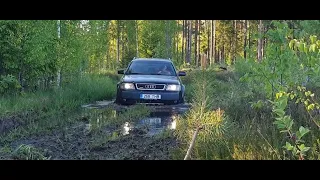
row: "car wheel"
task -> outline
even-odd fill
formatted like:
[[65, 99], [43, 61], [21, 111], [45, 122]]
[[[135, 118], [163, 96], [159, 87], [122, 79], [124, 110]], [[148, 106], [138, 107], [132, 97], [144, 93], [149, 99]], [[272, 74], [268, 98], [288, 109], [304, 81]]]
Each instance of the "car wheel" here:
[[121, 98], [117, 97], [115, 101], [116, 104], [121, 105], [123, 104], [123, 100]]
[[125, 101], [119, 96], [117, 96], [115, 103], [119, 105], [132, 105], [135, 103], [133, 102], [128, 101], [130, 102], [126, 101]]
[[123, 99], [120, 97], [118, 91], [117, 93], [115, 103], [119, 105], [123, 105], [124, 103]]
[[178, 104], [184, 104], [185, 102], [185, 101], [184, 97], [183, 97], [179, 99]]

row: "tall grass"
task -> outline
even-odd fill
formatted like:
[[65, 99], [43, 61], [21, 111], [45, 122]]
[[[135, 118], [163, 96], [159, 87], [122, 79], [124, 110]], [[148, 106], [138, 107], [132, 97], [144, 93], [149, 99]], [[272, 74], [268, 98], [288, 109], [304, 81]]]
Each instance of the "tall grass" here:
[[115, 82], [108, 77], [104, 76], [92, 75], [87, 75], [80, 78], [75, 79], [61, 88], [53, 90], [46, 91], [42, 91], [33, 93], [32, 92], [20, 95], [3, 97], [0, 98], [0, 117], [5, 115], [17, 113], [30, 110], [38, 111], [42, 111], [46, 112], [54, 110], [62, 111], [71, 111], [78, 107], [82, 104], [88, 102], [105, 99], [112, 99], [115, 95], [116, 89]]
[[82, 77], [74, 79], [69, 83], [58, 89], [44, 92], [28, 93], [22, 96], [6, 97], [2, 97], [0, 100], [1, 108], [0, 121], [18, 121], [23, 125], [14, 129], [10, 129], [9, 133], [1, 134], [0, 141], [0, 145], [9, 143], [23, 137], [37, 134], [45, 132], [51, 132], [53, 129], [64, 126], [79, 119], [82, 114], [77, 111], [80, 109], [82, 104], [98, 100], [111, 100], [115, 95], [116, 90], [115, 81], [105, 76], [93, 75], [86, 75]]
[[[273, 123], [274, 119], [271, 109], [271, 105], [266, 102], [263, 93], [252, 92], [245, 83], [239, 83], [239, 77], [232, 72], [219, 72], [211, 70], [193, 71], [190, 78], [182, 79], [186, 82], [187, 94], [192, 104], [191, 110], [187, 113], [186, 117], [178, 121], [176, 135], [181, 143], [180, 147], [174, 154], [174, 159], [182, 159], [186, 153], [196, 127], [200, 125], [211, 124], [216, 124], [212, 126], [200, 130], [193, 150], [191, 155], [191, 159], [231, 159], [235, 160], [240, 159], [293, 159], [288, 154], [283, 147], [288, 140], [285, 134], [279, 132], [279, 131]], [[320, 155], [320, 149], [319, 130], [314, 128], [306, 141], [311, 148], [308, 159], [319, 159]], [[293, 115], [296, 124], [304, 123], [311, 120], [307, 120], [305, 112], [299, 110], [294, 106], [290, 108], [292, 112], [300, 112]], [[262, 107], [254, 106], [254, 105], [258, 100], [262, 100]]]

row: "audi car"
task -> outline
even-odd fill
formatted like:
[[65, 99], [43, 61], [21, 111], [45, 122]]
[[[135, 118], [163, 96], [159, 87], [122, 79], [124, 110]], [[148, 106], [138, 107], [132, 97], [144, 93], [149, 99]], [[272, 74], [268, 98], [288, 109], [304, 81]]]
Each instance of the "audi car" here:
[[177, 71], [173, 63], [170, 59], [142, 58], [138, 58], [131, 61], [126, 69], [122, 69], [118, 70], [118, 74], [123, 74], [120, 80], [117, 84], [117, 88], [116, 103], [123, 105], [130, 105], [138, 103], [149, 104], [179, 104], [184, 103], [185, 90], [185, 86], [183, 85], [179, 76], [186, 76], [186, 73], [182, 71]]

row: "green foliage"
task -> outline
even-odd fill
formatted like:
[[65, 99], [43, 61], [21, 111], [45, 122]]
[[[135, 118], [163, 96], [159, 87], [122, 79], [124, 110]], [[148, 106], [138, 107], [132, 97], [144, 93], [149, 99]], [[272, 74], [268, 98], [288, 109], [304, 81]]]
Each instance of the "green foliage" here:
[[266, 56], [262, 63], [257, 63], [254, 59], [240, 60], [236, 63], [236, 71], [245, 73], [240, 80], [249, 84], [252, 89], [259, 89], [266, 93], [266, 97], [269, 98], [273, 97], [275, 91], [285, 90], [284, 89], [297, 83], [302, 83], [305, 79], [300, 75], [296, 73], [292, 74], [293, 71], [298, 71], [300, 67], [299, 66], [298, 58], [290, 48], [289, 49], [288, 41], [285, 37], [289, 35], [291, 32], [287, 25], [282, 23], [274, 22], [274, 24], [278, 29], [272, 29], [268, 31], [267, 35], [270, 41], [266, 48]]
[[302, 31], [300, 32], [300, 36], [303, 37], [307, 37], [311, 35], [315, 35], [319, 36], [320, 35], [320, 31], [319, 29], [320, 25], [320, 21], [318, 20], [303, 20], [305, 21], [301, 21], [300, 24]]
[[1, 75], [0, 78], [0, 95], [3, 94], [7, 94], [9, 92], [17, 92], [21, 87], [18, 81], [14, 76], [10, 75], [5, 76]]
[[[172, 43], [168, 42], [173, 38], [173, 32], [174, 34], [176, 28], [176, 24], [175, 21], [162, 20], [159, 20], [155, 21], [143, 21], [141, 24], [142, 29], [141, 34], [141, 57], [167, 58], [171, 58], [169, 53], [173, 50], [170, 48]], [[168, 45], [170, 46], [169, 49], [168, 50]]]
[[293, 155], [297, 157], [302, 160], [306, 156], [306, 152], [310, 149], [310, 147], [306, 147], [302, 138], [303, 137], [307, 134], [310, 130], [301, 126], [300, 125], [299, 130], [294, 133], [293, 126], [294, 122], [289, 115], [285, 115], [285, 110], [287, 107], [287, 103], [289, 98], [292, 94], [284, 92], [280, 92], [276, 94], [276, 98], [274, 102], [272, 102], [273, 106], [273, 112], [278, 116], [274, 119], [276, 119], [274, 123], [280, 131], [282, 133], [286, 133], [289, 135], [289, 139], [291, 142], [286, 141], [286, 145], [284, 147], [287, 151], [291, 151]]

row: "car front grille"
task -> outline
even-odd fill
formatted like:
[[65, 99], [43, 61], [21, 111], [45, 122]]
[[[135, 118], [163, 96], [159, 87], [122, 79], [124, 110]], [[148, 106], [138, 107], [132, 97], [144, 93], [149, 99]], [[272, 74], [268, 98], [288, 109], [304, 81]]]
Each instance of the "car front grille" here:
[[139, 90], [164, 90], [165, 88], [165, 84], [160, 84], [144, 83], [136, 83], [136, 88]]

